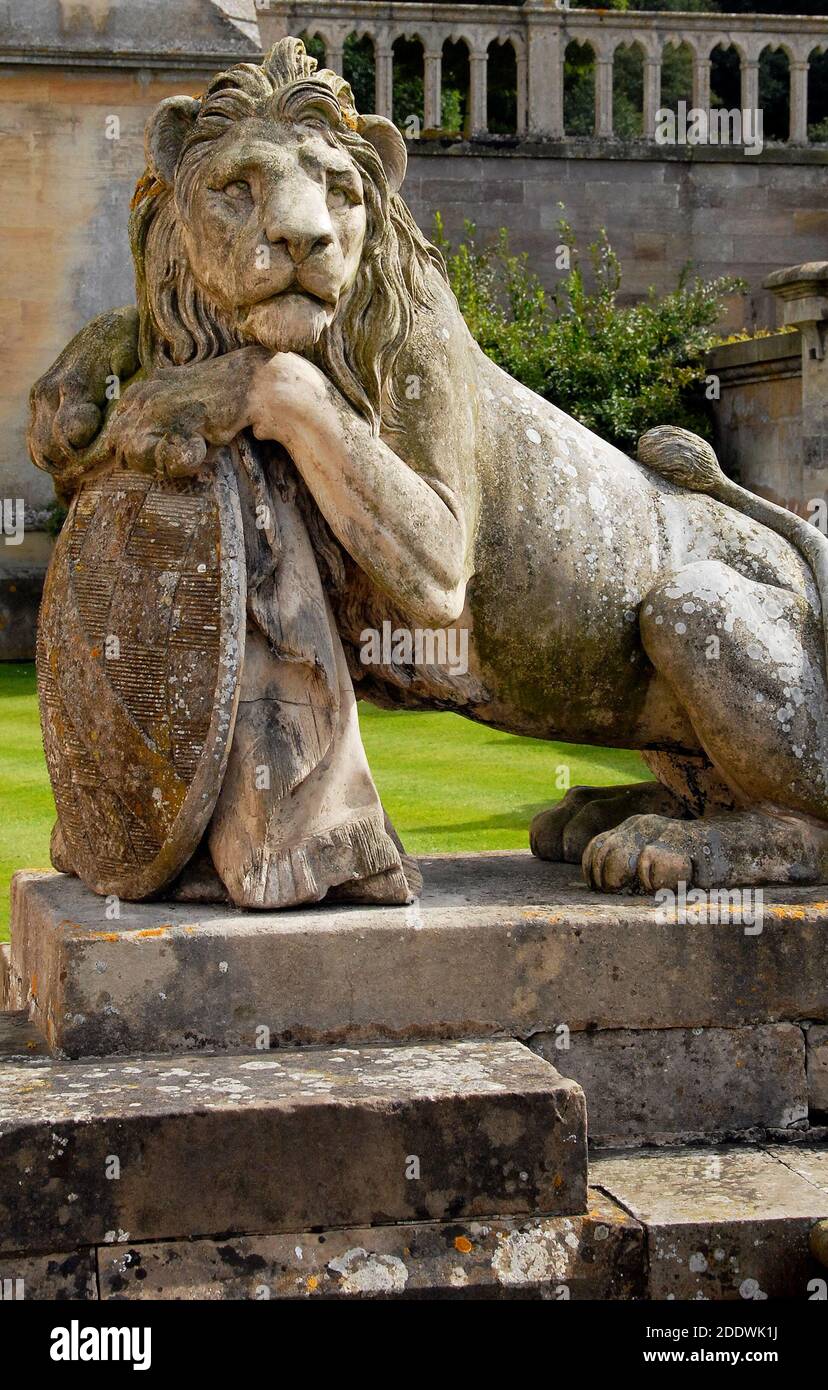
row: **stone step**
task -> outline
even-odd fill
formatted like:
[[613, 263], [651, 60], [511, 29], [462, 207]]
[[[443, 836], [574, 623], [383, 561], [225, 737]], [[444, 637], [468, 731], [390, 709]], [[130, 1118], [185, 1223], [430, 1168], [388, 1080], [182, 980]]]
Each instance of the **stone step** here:
[[732, 1145], [606, 1155], [592, 1162], [587, 1210], [581, 1215], [519, 1218], [506, 1216], [275, 1233], [223, 1233], [221, 1237], [139, 1242], [127, 1239], [56, 1255], [0, 1256], [0, 1280], [22, 1281], [18, 1297], [187, 1300], [202, 1299], [428, 1298], [759, 1301], [778, 1298], [823, 1302], [828, 1291], [828, 1272], [808, 1248], [828, 1209], [828, 1146], [789, 1144], [764, 1148]]
[[30, 1254], [129, 1241], [433, 1220], [584, 1212], [586, 1199], [586, 1131], [584, 1098], [580, 1088], [518, 1042], [485, 1040], [406, 1047], [372, 1047], [175, 1058], [141, 1057], [94, 1062], [58, 1062], [46, 1059], [0, 1060], [0, 1251]]
[[[734, 1028], [621, 1030], [536, 1035], [528, 1045], [583, 1087], [587, 1102], [591, 1146], [599, 1148], [679, 1143], [698, 1138], [723, 1138], [759, 1131], [783, 1131], [807, 1128], [809, 1118], [808, 1085], [806, 1074], [806, 1031], [792, 1023], [781, 1023]], [[822, 1073], [818, 1068], [811, 1071], [815, 1088], [821, 1083]]]
[[597, 1158], [590, 1164], [590, 1181], [623, 1207], [646, 1230], [647, 1298], [707, 1300], [785, 1298], [822, 1300], [828, 1292], [828, 1276], [809, 1251], [809, 1235], [815, 1223], [828, 1215], [828, 1146], [788, 1144], [766, 1148], [732, 1146], [643, 1152]]
[[13, 881], [11, 1008], [29, 1007], [53, 1048], [72, 1056], [211, 1048], [252, 1048], [267, 1037], [273, 1046], [506, 1035], [524, 1039], [565, 1026], [573, 1034], [596, 1030], [717, 1029], [783, 1022], [828, 1022], [828, 906], [823, 889], [765, 889], [761, 923], [739, 921], [739, 912], [723, 905], [717, 922], [665, 921], [653, 899], [591, 894], [574, 866], [545, 864], [524, 853], [434, 857], [423, 861], [424, 897], [409, 908], [324, 905], [277, 914], [156, 903], [111, 905], [68, 877], [22, 873]]
[[426, 1223], [281, 1235], [258, 1235], [214, 1241], [169, 1242], [98, 1249], [100, 1296], [104, 1299], [184, 1299], [436, 1298], [639, 1299], [644, 1291], [643, 1229], [616, 1204], [597, 1191], [588, 1192], [588, 1211], [581, 1216], [521, 1219], [499, 1217], [477, 1222]]

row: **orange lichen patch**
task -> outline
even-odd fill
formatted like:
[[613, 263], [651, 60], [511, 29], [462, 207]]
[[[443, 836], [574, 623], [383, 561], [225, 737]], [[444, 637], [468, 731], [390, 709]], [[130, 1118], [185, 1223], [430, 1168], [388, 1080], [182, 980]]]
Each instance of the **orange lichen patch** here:
[[319, 1282], [317, 1276], [309, 1276], [306, 1282], [306, 1286], [310, 1292], [315, 1291], [318, 1287]]
[[88, 936], [88, 940], [93, 941], [104, 941], [115, 942], [120, 940], [120, 934], [115, 932], [89, 932]]
[[154, 197], [163, 191], [166, 185], [151, 173], [145, 173], [138, 180], [130, 205], [132, 210], [143, 200]]
[[556, 1190], [563, 1186], [564, 1181], [564, 1177], [559, 1173], [554, 1175], [553, 1184]]
[[522, 917], [530, 919], [541, 919], [553, 923], [563, 920], [562, 914], [543, 910], [538, 908], [529, 908], [522, 911]]
[[135, 938], [149, 938], [162, 936], [170, 929], [170, 925], [166, 924], [150, 929], [143, 929], [133, 934]]
[[38, 978], [36, 974], [33, 974], [31, 978], [30, 987], [32, 996], [36, 998], [37, 994]]
[[802, 905], [774, 905], [766, 909], [774, 917], [783, 920], [805, 920], [807, 915], [807, 908]]
[[466, 1236], [457, 1236], [453, 1242], [456, 1250], [461, 1253], [467, 1254], [471, 1252], [473, 1248], [472, 1242]]

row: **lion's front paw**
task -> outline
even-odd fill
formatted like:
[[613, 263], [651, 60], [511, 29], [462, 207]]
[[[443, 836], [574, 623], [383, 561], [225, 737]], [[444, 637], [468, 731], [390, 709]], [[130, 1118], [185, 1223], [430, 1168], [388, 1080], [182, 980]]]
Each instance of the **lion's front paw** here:
[[184, 396], [177, 378], [160, 378], [134, 384], [125, 394], [106, 434], [106, 441], [121, 467], [136, 471], [161, 474], [174, 478], [194, 476], [202, 468], [207, 454], [206, 411], [203, 403]]
[[612, 829], [634, 814], [648, 812], [666, 815], [681, 816], [683, 809], [677, 798], [658, 782], [652, 781], [611, 787], [572, 787], [558, 805], [538, 814], [531, 823], [530, 844], [533, 854], [542, 859], [572, 863], [580, 863], [586, 847], [600, 832]]
[[689, 886], [693, 883], [694, 872], [688, 823], [658, 815], [633, 815], [615, 828], [595, 836], [584, 850], [582, 864], [585, 880], [595, 891], [612, 892], [626, 891], [652, 894], [663, 888], [676, 889], [680, 881]]

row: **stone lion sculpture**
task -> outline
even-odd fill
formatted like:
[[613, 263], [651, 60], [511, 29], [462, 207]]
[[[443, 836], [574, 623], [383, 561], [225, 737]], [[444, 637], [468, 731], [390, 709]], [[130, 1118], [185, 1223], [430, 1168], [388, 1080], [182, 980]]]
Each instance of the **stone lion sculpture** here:
[[[216, 450], [241, 438], [280, 446], [308, 499], [303, 516], [358, 695], [385, 705], [452, 710], [501, 730], [536, 738], [638, 749], [657, 780], [626, 787], [574, 789], [532, 822], [531, 847], [542, 858], [581, 862], [588, 884], [603, 891], [817, 882], [828, 879], [828, 711], [824, 614], [828, 591], [828, 542], [806, 523], [728, 482], [704, 442], [679, 430], [652, 430], [633, 460], [506, 375], [481, 352], [464, 324], [438, 252], [422, 237], [399, 194], [406, 167], [406, 144], [392, 123], [356, 112], [348, 85], [286, 38], [257, 65], [243, 64], [215, 77], [200, 100], [182, 97], [162, 101], [147, 125], [148, 166], [131, 214], [139, 308], [102, 316], [81, 332], [33, 391], [31, 453], [68, 497], [110, 458], [123, 468], [178, 480], [204, 475]], [[468, 632], [468, 671], [393, 659], [366, 668], [358, 658], [364, 635], [384, 626]], [[243, 678], [250, 705], [268, 696], [268, 645], [262, 640], [249, 648]], [[140, 362], [142, 374], [101, 421], [106, 375], [130, 376]], [[213, 859], [226, 881], [235, 851], [232, 839]]]

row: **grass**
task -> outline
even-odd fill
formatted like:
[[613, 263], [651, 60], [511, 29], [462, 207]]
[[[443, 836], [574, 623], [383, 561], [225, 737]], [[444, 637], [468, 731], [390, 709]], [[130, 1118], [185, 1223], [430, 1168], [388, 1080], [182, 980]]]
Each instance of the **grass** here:
[[[531, 816], [563, 795], [565, 783], [610, 784], [639, 780], [649, 774], [636, 753], [542, 742], [504, 734], [445, 713], [388, 712], [362, 705], [361, 720], [364, 743], [384, 804], [407, 848], [414, 853], [526, 848]], [[33, 665], [0, 664], [0, 941], [8, 938], [8, 888], [12, 873], [19, 868], [45, 868], [49, 866], [48, 847], [55, 812], [41, 746]]]

